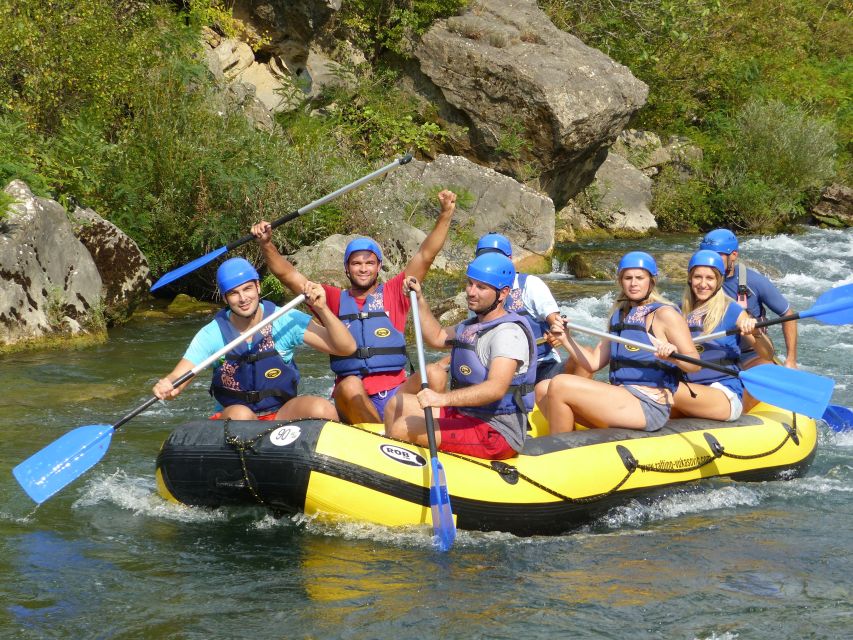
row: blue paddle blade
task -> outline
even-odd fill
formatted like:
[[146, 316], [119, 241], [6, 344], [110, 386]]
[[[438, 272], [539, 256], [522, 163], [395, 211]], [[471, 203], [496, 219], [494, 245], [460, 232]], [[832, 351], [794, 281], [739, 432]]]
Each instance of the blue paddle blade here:
[[165, 274], [152, 286], [150, 290], [154, 291], [173, 282], [207, 264], [223, 254], [228, 250], [226, 245], [221, 247], [178, 268]]
[[837, 287], [829, 290], [819, 297], [811, 308], [799, 313], [800, 318], [814, 317], [826, 324], [839, 325], [853, 323], [853, 284]]
[[853, 430], [853, 410], [843, 406], [837, 405], [829, 405], [824, 413], [822, 417], [823, 421], [832, 429], [837, 432]]
[[443, 467], [437, 458], [433, 456], [431, 460], [432, 476], [432, 483], [430, 489], [430, 503], [434, 533], [436, 537], [438, 548], [442, 551], [448, 551], [452, 546], [456, 536], [456, 528], [453, 518], [445, 474]]
[[740, 372], [739, 377], [748, 391], [757, 399], [793, 412], [817, 418], [823, 415], [829, 403], [835, 383], [832, 379], [807, 372], [771, 364], [765, 364]]
[[108, 449], [114, 430], [113, 426], [100, 424], [80, 427], [67, 433], [16, 466], [13, 470], [13, 475], [33, 501], [40, 504], [73, 481], [99, 461]]

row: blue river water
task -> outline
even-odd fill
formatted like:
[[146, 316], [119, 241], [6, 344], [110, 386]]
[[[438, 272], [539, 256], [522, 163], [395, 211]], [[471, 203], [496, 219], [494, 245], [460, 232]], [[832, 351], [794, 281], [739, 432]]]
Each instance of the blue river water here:
[[[114, 422], [149, 396], [152, 383], [171, 368], [205, 317], [172, 319], [147, 316], [112, 332], [107, 344], [78, 350], [34, 352], [0, 357], [0, 421], [5, 445], [0, 452], [0, 638], [629, 638], [724, 639], [853, 638], [853, 431], [839, 435], [821, 423], [818, 452], [807, 476], [789, 481], [746, 483], [717, 480], [679, 488], [652, 500], [631, 502], [580, 531], [566, 536], [519, 538], [505, 534], [462, 532], [449, 554], [434, 551], [428, 530], [397, 530], [356, 523], [324, 524], [301, 517], [276, 519], [259, 508], [208, 510], [171, 505], [157, 495], [153, 473], [158, 447], [175, 426], [209, 412], [204, 374], [176, 402], [155, 405], [117, 432], [102, 462], [37, 509], [15, 483], [10, 470], [19, 462], [76, 426]], [[741, 255], [781, 275], [774, 279], [796, 309], [804, 309], [829, 287], [853, 283], [853, 231], [810, 230], [802, 235], [749, 238], [742, 242]], [[853, 407], [853, 326], [828, 326], [813, 320], [800, 322], [800, 367], [836, 379], [835, 404]], [[566, 313], [578, 324], [601, 327], [612, 300], [613, 283], [580, 283], [562, 273], [548, 276]], [[306, 352], [299, 357], [307, 391], [327, 393], [332, 381], [323, 359]], [[652, 251], [692, 251], [697, 238], [655, 238], [631, 244]], [[663, 282], [663, 290], [678, 300], [681, 282]]]

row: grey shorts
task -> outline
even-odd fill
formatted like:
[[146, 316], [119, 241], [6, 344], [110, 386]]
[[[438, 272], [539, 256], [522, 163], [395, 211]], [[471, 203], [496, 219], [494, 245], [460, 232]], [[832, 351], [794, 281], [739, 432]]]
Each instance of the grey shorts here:
[[631, 385], [626, 385], [623, 387], [640, 401], [646, 423], [644, 429], [645, 431], [652, 432], [656, 431], [663, 427], [669, 419], [671, 411], [671, 405], [658, 403]]
[[561, 361], [546, 360], [537, 363], [536, 383], [537, 384], [543, 380], [549, 380], [560, 374], [564, 373], [565, 363]]

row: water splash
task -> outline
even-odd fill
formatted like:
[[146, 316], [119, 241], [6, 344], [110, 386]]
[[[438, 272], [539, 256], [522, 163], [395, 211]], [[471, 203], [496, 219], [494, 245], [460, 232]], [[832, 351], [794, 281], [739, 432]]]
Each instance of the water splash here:
[[229, 517], [224, 509], [207, 509], [176, 504], [163, 499], [157, 492], [153, 476], [130, 476], [122, 470], [118, 470], [111, 474], [99, 474], [92, 477], [88, 482], [83, 493], [72, 505], [74, 509], [91, 507], [104, 503], [114, 505], [138, 515], [190, 523], [226, 521]]

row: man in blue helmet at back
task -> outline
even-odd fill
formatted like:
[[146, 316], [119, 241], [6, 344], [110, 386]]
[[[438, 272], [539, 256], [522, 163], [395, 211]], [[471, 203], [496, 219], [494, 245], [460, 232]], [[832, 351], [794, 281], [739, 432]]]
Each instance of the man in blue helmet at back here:
[[[715, 251], [723, 257], [726, 269], [723, 287], [726, 294], [737, 301], [751, 316], [759, 321], [766, 319], [766, 307], [779, 316], [793, 315], [794, 311], [775, 285], [764, 275], [738, 262], [738, 253], [739, 243], [734, 233], [727, 229], [720, 228], [707, 233], [699, 244], [700, 249]], [[796, 321], [782, 322], [782, 329], [786, 347], [785, 367], [797, 368], [797, 330]], [[742, 353], [740, 364], [744, 369], [769, 362], [760, 358], [754, 350], [748, 349]]]
[[[564, 366], [557, 351], [548, 341], [542, 338], [547, 331], [558, 340], [564, 329], [563, 320], [560, 314], [558, 305], [547, 285], [537, 276], [521, 273], [517, 273], [505, 304], [507, 311], [516, 313], [527, 318], [537, 342], [537, 384], [550, 379], [563, 372]], [[496, 252], [512, 259], [512, 250], [510, 240], [499, 233], [491, 232], [478, 239], [475, 256]], [[537, 388], [537, 400], [545, 393], [545, 384]]]
[[[383, 257], [381, 249], [372, 238], [356, 238], [346, 246], [343, 266], [351, 287], [345, 289], [323, 284], [330, 309], [343, 321], [356, 340], [358, 350], [351, 356], [331, 358], [331, 368], [337, 374], [333, 395], [340, 417], [349, 423], [382, 422], [385, 405], [399, 390], [414, 392], [420, 387], [420, 376], [407, 377], [408, 360], [404, 333], [410, 304], [402, 289], [406, 275], [423, 279], [446, 240], [456, 201], [456, 194], [445, 189], [438, 194], [440, 211], [433, 230], [429, 233], [402, 272], [383, 283], [378, 280]], [[268, 222], [262, 221], [251, 227], [270, 270], [286, 286], [295, 292], [301, 291], [307, 278], [280, 254], [271, 240], [271, 228]], [[446, 373], [434, 365], [428, 377], [437, 388], [446, 384]]]
[[[322, 324], [300, 311], [292, 310], [273, 321], [221, 359], [214, 370], [210, 391], [221, 411], [212, 417], [240, 420], [260, 420], [315, 418], [338, 420], [338, 414], [328, 400], [315, 396], [297, 395], [299, 372], [293, 358], [295, 347], [305, 344], [325, 353], [340, 355], [351, 354], [355, 349], [355, 342], [347, 329], [327, 306], [323, 289], [320, 285], [306, 281], [302, 289], [307, 302]], [[245, 258], [232, 258], [222, 263], [217, 272], [217, 285], [228, 307], [218, 312], [213, 320], [198, 332], [174, 370], [154, 385], [153, 392], [160, 399], [174, 399], [190, 381], [176, 388], [172, 382], [279, 309], [273, 303], [261, 300], [259, 274]]]
[[451, 383], [449, 392], [424, 389], [417, 393], [400, 393], [388, 403], [385, 418], [386, 435], [425, 446], [427, 442], [424, 410], [430, 407], [436, 420], [436, 444], [439, 449], [489, 459], [505, 459], [513, 456], [522, 449], [527, 430], [527, 414], [533, 408], [536, 373], [536, 345], [528, 321], [522, 316], [507, 311], [504, 305], [515, 279], [515, 269], [510, 259], [501, 253], [487, 253], [477, 257], [468, 265], [466, 295], [468, 307], [475, 315], [454, 327], [443, 328], [433, 316], [416, 279], [408, 277], [406, 286], [417, 293], [424, 342], [431, 347], [443, 349], [452, 344], [450, 371]]

